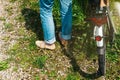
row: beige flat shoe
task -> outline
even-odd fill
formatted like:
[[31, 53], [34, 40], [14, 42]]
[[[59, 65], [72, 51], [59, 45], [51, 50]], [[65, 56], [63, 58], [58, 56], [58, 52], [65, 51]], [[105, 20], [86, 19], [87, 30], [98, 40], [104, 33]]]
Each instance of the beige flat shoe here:
[[48, 44], [43, 41], [37, 41], [35, 42], [38, 47], [45, 49], [54, 50], [55, 48], [55, 44]]

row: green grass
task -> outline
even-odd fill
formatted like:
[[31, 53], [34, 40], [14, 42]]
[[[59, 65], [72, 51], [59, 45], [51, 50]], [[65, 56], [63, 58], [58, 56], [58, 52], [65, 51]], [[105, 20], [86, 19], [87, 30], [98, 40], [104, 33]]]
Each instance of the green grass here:
[[1, 39], [7, 42], [8, 40], [9, 42], [10, 37], [11, 36], [5, 36], [5, 37]]
[[8, 62], [7, 61], [4, 61], [0, 62], [0, 71], [5, 70], [9, 67], [8, 64]]
[[[19, 39], [19, 42], [18, 42], [14, 45], [13, 46], [8, 52], [16, 63], [20, 64], [24, 64], [25, 63], [26, 65], [26, 67], [30, 65], [31, 64], [28, 64], [31, 63], [32, 63], [32, 59], [33, 59], [32, 55], [34, 55], [35, 51], [36, 50], [37, 50], [35, 45], [35, 41], [32, 40], [35, 40], [35, 37], [31, 35], [32, 36], [29, 36], [25, 35], [24, 37]], [[30, 62], [27, 63], [25, 62]]]
[[40, 78], [41, 77], [37, 76], [36, 75], [35, 80], [40, 80]]
[[0, 17], [0, 21], [5, 21], [6, 19], [4, 17]]
[[74, 74], [70, 73], [72, 74], [68, 74], [65, 80], [80, 80], [80, 79], [79, 75], [75, 73]]
[[120, 38], [120, 34], [118, 34], [115, 36], [115, 40], [113, 46], [112, 44], [112, 48], [110, 45], [108, 45], [107, 50], [107, 59], [110, 61], [114, 62], [118, 62], [120, 59], [119, 60], [120, 52], [120, 45], [119, 47], [120, 43], [120, 39], [118, 38]]
[[14, 27], [13, 29], [13, 24], [11, 23], [4, 23], [4, 29], [8, 31], [13, 31]]
[[35, 61], [33, 63], [39, 67], [37, 68], [41, 68], [40, 69], [44, 67], [45, 64], [48, 57], [44, 55], [45, 56], [40, 56], [36, 58], [35, 57]]
[[[19, 21], [20, 23], [25, 22], [25, 25], [22, 25], [18, 30], [16, 33], [16, 35], [23, 36], [23, 37], [17, 40], [19, 41], [8, 50], [8, 54], [12, 55], [10, 60], [16, 62], [14, 63], [22, 65], [23, 68], [27, 69], [31, 66], [34, 68], [40, 69], [40, 72], [33, 75], [33, 78], [34, 76], [35, 80], [38, 80], [42, 77], [38, 76], [41, 74], [47, 76], [49, 79], [54, 80], [87, 80], [85, 79], [90, 80], [90, 78], [88, 77], [84, 77], [76, 70], [73, 69], [76, 68], [76, 64], [79, 65], [84, 64], [81, 67], [92, 65], [89, 63], [91, 62], [95, 59], [97, 54], [94, 53], [95, 48], [93, 50], [91, 46], [88, 45], [93, 44], [88, 40], [85, 44], [86, 37], [90, 36], [85, 33], [89, 32], [89, 28], [85, 24], [83, 21], [86, 16], [84, 13], [85, 11], [82, 9], [81, 8], [78, 0], [77, 1], [73, 1], [73, 25], [76, 24], [79, 26], [73, 26], [73, 36], [75, 36], [76, 37], [72, 39], [72, 46], [70, 46], [70, 50], [72, 54], [73, 53], [74, 56], [71, 56], [75, 58], [77, 63], [71, 63], [76, 61], [73, 60], [74, 59], [64, 55], [65, 53], [64, 51], [58, 42], [56, 44], [57, 48], [55, 51], [51, 51], [44, 49], [40, 49], [35, 45], [35, 41], [43, 38], [43, 36], [40, 24], [39, 17], [39, 1], [37, 0], [11, 0], [9, 1], [13, 2], [17, 1], [22, 2], [22, 5], [20, 6], [22, 14], [16, 17], [15, 20]], [[120, 78], [120, 69], [118, 65], [120, 65], [120, 35], [118, 34], [116, 38], [115, 42], [112, 48], [108, 45], [107, 48], [107, 52], [106, 56], [107, 60], [107, 71], [106, 78], [109, 79], [114, 79], [119, 80]], [[66, 76], [61, 76], [56, 73], [60, 70], [63, 70], [64, 72], [64, 59], [61, 57], [65, 57], [65, 58], [70, 60], [71, 68], [72, 69], [66, 69]], [[57, 6], [58, 7], [54, 7], [53, 12], [55, 19], [56, 20], [58, 25], [60, 25], [60, 17], [59, 8], [57, 0], [55, 0], [55, 6]], [[12, 30], [13, 25], [12, 25], [9, 23], [5, 23], [5, 29], [8, 30]], [[2, 70], [6, 69], [7, 63], [2, 63]], [[93, 68], [92, 69], [91, 66], [87, 69], [89, 73], [94, 71]], [[6, 10], [11, 13], [11, 8], [10, 8]], [[7, 41], [9, 38], [10, 37], [5, 37], [7, 38], [3, 38]], [[62, 61], [58, 59], [55, 58], [62, 58]], [[23, 15], [22, 11], [25, 12]], [[4, 18], [2, 19], [1, 17], [1, 20], [4, 20]], [[85, 61], [87, 61], [87, 62], [85, 65]], [[52, 70], [49, 69], [50, 66]]]
[[13, 10], [12, 6], [8, 6], [10, 7], [6, 7], [5, 11], [7, 11], [10, 16], [13, 14], [12, 8]]

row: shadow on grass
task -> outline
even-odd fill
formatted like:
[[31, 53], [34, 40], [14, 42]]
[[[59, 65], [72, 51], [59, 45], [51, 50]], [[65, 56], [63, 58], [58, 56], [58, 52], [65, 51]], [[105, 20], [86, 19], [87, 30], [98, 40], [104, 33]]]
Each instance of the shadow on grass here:
[[[43, 34], [42, 25], [40, 19], [40, 13], [34, 10], [27, 8], [25, 8], [21, 11], [23, 16], [24, 16], [25, 20], [25, 26], [27, 30], [30, 30], [35, 33], [38, 39], [43, 40]], [[55, 26], [56, 34], [58, 34], [59, 29], [60, 31], [60, 26], [57, 26], [57, 22], [55, 18], [54, 21], [54, 23], [56, 27]], [[56, 36], [57, 38], [58, 40], [58, 36]]]
[[43, 39], [43, 33], [41, 25], [40, 16], [38, 12], [34, 10], [28, 8], [24, 8], [21, 12], [22, 12], [22, 16], [23, 15], [26, 22], [25, 21], [25, 26], [27, 30], [30, 30], [35, 33], [38, 39]]
[[[30, 30], [35, 33], [38, 39], [42, 39], [43, 38], [43, 34], [41, 24], [39, 13], [37, 11], [27, 8], [26, 8], [21, 11], [23, 16], [24, 16], [26, 22], [25, 25], [27, 26], [25, 26], [27, 30]], [[76, 60], [75, 57], [74, 57], [72, 52], [66, 49], [64, 49], [64, 51], [65, 55], [71, 59], [71, 63], [74, 69], [74, 71], [76, 71], [80, 73], [80, 75], [81, 75], [86, 78], [94, 79], [100, 77], [100, 75], [98, 75], [98, 73], [89, 74], [84, 72], [85, 71], [82, 71], [79, 65], [78, 65]], [[87, 33], [88, 34], [83, 43], [82, 46], [89, 44], [85, 42], [87, 41], [85, 40], [90, 40], [89, 32], [89, 28], [83, 28], [80, 32], [78, 28], [77, 33], [84, 34], [82, 33]], [[87, 52], [89, 52], [89, 49], [87, 49]], [[86, 26], [87, 25], [83, 26], [86, 27]], [[88, 54], [87, 56], [89, 56]], [[71, 49], [72, 51], [72, 48]]]
[[[73, 45], [67, 48], [68, 49], [63, 49], [64, 53], [71, 61], [72, 67], [73, 65], [73, 69], [76, 73], [77, 72], [85, 78], [88, 79], [96, 79], [100, 77], [102, 75], [99, 74], [99, 70], [94, 73], [91, 74], [84, 72], [78, 64], [75, 56], [74, 55], [72, 50], [75, 48], [74, 44], [75, 40], [73, 39], [71, 44], [69, 45]], [[80, 31], [80, 29], [77, 29], [75, 30], [76, 34], [77, 35], [73, 34], [77, 37], [78, 36], [82, 36], [83, 33], [86, 33], [87, 34], [84, 40], [83, 40], [81, 45], [79, 46], [82, 46], [79, 51], [85, 51], [85, 56], [86, 54], [87, 58], [92, 54], [89, 53], [93, 53], [91, 51], [91, 48], [89, 48], [93, 46], [88, 46], [92, 44], [93, 43], [89, 43], [91, 42], [90, 39], [91, 41], [90, 37], [91, 38], [90, 34], [91, 36], [90, 32], [91, 34], [90, 30], [91, 32], [90, 28], [91, 29], [90, 27], [85, 27], [88, 25], [84, 25], [84, 26], [83, 30], [82, 27]], [[78, 43], [77, 45], [79, 45]], [[87, 46], [89, 47], [86, 47]]]
[[68, 56], [71, 61], [72, 67], [73, 65], [73, 69], [75, 72], [79, 72], [79, 74], [88, 79], [96, 79], [100, 77], [101, 77], [101, 76], [98, 71], [94, 73], [90, 74], [83, 71], [77, 63], [76, 59], [75, 58], [72, 53], [71, 54], [68, 50], [64, 50], [65, 52], [65, 56], [66, 54], [67, 58]]

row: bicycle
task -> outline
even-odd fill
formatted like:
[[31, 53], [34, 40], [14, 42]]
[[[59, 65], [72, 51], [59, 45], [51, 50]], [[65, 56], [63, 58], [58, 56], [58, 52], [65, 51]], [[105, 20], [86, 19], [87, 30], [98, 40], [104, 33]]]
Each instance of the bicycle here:
[[109, 42], [111, 46], [112, 45], [114, 41], [115, 35], [116, 30], [115, 29], [114, 24], [112, 20], [110, 11], [109, 6], [109, 0], [93, 0], [96, 2], [89, 3], [89, 11], [90, 9], [89, 14], [90, 14], [89, 18], [86, 19], [86, 21], [90, 21], [89, 22], [93, 24], [90, 27], [94, 28], [92, 30], [93, 34], [92, 32], [93, 36], [92, 37], [91, 36], [92, 40], [94, 40], [96, 44], [98, 56], [98, 63], [99, 67], [97, 72], [102, 76], [103, 75], [105, 75], [106, 71], [106, 56], [105, 58], [106, 46]]

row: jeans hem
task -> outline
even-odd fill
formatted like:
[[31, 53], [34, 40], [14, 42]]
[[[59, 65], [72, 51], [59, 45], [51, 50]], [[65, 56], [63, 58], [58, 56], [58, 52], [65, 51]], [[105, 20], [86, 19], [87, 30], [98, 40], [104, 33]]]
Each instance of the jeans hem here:
[[71, 35], [61, 35], [62, 38], [66, 40], [67, 40], [71, 39]]
[[47, 40], [45, 40], [45, 43], [49, 44], [53, 44], [56, 40], [54, 37], [53, 39]]

